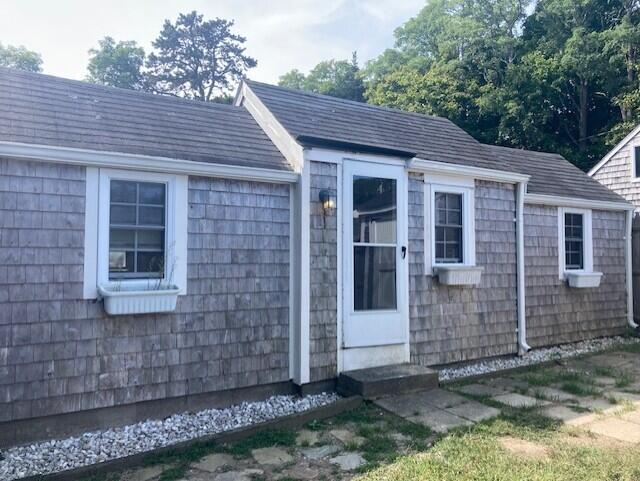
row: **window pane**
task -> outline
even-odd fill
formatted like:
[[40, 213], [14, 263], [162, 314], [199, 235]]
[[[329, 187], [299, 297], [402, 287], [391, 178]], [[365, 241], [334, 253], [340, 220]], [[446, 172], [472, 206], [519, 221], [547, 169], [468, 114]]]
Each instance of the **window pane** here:
[[636, 177], [640, 177], [640, 146], [637, 146], [633, 149], [635, 149], [635, 175]]
[[139, 230], [138, 233], [138, 249], [155, 250], [161, 251], [164, 246], [164, 230]]
[[164, 205], [165, 201], [165, 184], [149, 183], [139, 183], [139, 202], [142, 204], [147, 204]]
[[110, 220], [111, 224], [118, 224], [135, 225], [136, 221], [136, 210], [135, 205], [111, 205], [110, 214]]
[[116, 248], [129, 249], [133, 250], [135, 247], [135, 230], [113, 229], [113, 227], [110, 231], [110, 249]]
[[139, 206], [139, 225], [143, 225], [164, 226], [164, 208], [160, 207], [155, 207]]
[[111, 202], [126, 203], [136, 203], [136, 189], [137, 183], [129, 181], [111, 180], [110, 193]]
[[354, 176], [353, 181], [353, 242], [380, 243], [396, 243], [397, 204], [396, 180], [380, 178]]
[[583, 232], [583, 215], [574, 213], [565, 213], [565, 268], [569, 270], [584, 269], [583, 254], [584, 245]]
[[435, 226], [436, 244], [435, 255], [436, 263], [463, 263], [463, 214], [462, 210], [463, 202], [463, 194], [435, 192], [436, 213]]
[[396, 309], [396, 247], [366, 246], [354, 246], [354, 307], [356, 311], [389, 309]]
[[130, 273], [134, 272], [134, 257], [135, 255], [133, 251], [129, 251], [111, 250], [109, 254], [109, 269], [111, 273]]
[[164, 256], [162, 252], [137, 252], [137, 272], [144, 273], [154, 273], [163, 274], [164, 268]]

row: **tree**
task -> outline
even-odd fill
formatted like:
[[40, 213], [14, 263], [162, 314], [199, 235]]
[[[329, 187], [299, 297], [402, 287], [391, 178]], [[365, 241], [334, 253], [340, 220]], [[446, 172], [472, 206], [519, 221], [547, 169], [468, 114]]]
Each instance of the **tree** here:
[[107, 37], [99, 41], [99, 48], [89, 50], [90, 57], [87, 80], [90, 82], [115, 87], [139, 90], [145, 88], [145, 76], [142, 70], [145, 59], [145, 53], [143, 48], [139, 47], [135, 41], [123, 41], [117, 42], [111, 37]]
[[8, 44], [5, 48], [0, 42], [0, 67], [5, 67], [34, 72], [42, 72], [42, 60], [41, 55], [36, 52], [28, 50], [23, 46], [15, 47]]
[[218, 18], [210, 21], [204, 21], [203, 16], [194, 11], [188, 14], [181, 14], [174, 25], [167, 19], [158, 37], [152, 44], [157, 51], [149, 55], [147, 64], [150, 86], [156, 92], [205, 101], [212, 101], [218, 96], [225, 96], [245, 74], [247, 70], [257, 65], [256, 60], [246, 55], [243, 45], [247, 39], [231, 32], [234, 22]]
[[278, 85], [303, 90], [361, 102], [364, 101], [364, 85], [362, 75], [358, 65], [356, 52], [354, 52], [351, 60], [329, 60], [318, 63], [306, 76], [297, 70], [293, 70], [281, 76]]

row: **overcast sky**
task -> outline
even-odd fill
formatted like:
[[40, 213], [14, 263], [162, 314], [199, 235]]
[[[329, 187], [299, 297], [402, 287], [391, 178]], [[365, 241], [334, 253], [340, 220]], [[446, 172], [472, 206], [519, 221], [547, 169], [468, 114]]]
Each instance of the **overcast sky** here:
[[416, 14], [424, 4], [425, 0], [102, 0], [0, 0], [0, 43], [25, 46], [42, 54], [44, 73], [82, 80], [85, 75], [89, 49], [97, 45], [99, 38], [109, 35], [118, 40], [135, 40], [148, 52], [165, 19], [175, 20], [180, 13], [196, 10], [209, 18], [219, 17], [236, 20], [235, 32], [247, 37], [247, 52], [258, 60], [258, 67], [249, 72], [249, 78], [275, 83], [280, 75], [295, 67], [305, 72], [322, 60], [333, 58], [348, 58], [355, 49], [362, 63], [392, 46], [394, 29]]

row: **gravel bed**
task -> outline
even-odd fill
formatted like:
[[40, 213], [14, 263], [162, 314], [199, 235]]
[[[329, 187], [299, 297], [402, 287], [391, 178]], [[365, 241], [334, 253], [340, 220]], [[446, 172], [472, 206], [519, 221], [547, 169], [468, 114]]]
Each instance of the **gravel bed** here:
[[568, 358], [609, 349], [620, 345], [638, 343], [640, 339], [617, 336], [567, 344], [546, 348], [534, 349], [522, 356], [474, 362], [459, 366], [439, 369], [439, 380], [445, 381], [480, 375], [503, 370], [532, 365], [558, 359]]
[[78, 437], [42, 442], [26, 446], [13, 448], [0, 453], [0, 480], [9, 480], [39, 474], [46, 474], [66, 470], [143, 452], [207, 435], [219, 433], [251, 425], [333, 403], [340, 397], [332, 392], [302, 397], [292, 396], [274, 396], [262, 402], [247, 402], [224, 409], [213, 409], [192, 413], [177, 414], [163, 420], [149, 420], [131, 425], [100, 431], [86, 433]]

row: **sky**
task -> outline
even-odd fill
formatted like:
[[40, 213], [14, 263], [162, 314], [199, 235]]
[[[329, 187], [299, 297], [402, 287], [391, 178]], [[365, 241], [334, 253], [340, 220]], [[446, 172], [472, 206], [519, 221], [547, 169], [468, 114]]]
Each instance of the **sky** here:
[[393, 30], [420, 11], [426, 0], [127, 0], [0, 0], [0, 42], [4, 45], [21, 45], [42, 54], [44, 73], [81, 80], [85, 77], [89, 49], [97, 46], [98, 40], [108, 35], [118, 40], [135, 40], [149, 52], [153, 41], [157, 36], [165, 19], [176, 20], [178, 14], [196, 10], [207, 18], [219, 17], [235, 21], [235, 32], [246, 37], [247, 53], [258, 60], [258, 66], [250, 70], [248, 76], [255, 80], [276, 83], [280, 75], [294, 68], [307, 72], [320, 61], [333, 58], [342, 59], [350, 58], [353, 51], [357, 51], [361, 63], [376, 56], [388, 47], [393, 47]]

